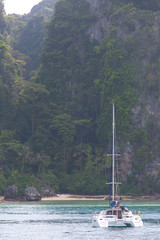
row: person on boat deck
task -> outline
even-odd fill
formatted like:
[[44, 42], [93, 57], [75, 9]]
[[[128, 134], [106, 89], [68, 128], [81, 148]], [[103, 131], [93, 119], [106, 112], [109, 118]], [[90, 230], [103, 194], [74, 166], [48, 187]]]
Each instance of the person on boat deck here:
[[120, 206], [120, 201], [116, 201], [116, 207], [119, 208]]
[[126, 210], [125, 209], [125, 207], [123, 206], [121, 206], [122, 211]]
[[112, 201], [111, 206], [112, 207], [116, 207], [116, 201]]
[[111, 206], [113, 208], [119, 208], [120, 206], [120, 201], [112, 201]]

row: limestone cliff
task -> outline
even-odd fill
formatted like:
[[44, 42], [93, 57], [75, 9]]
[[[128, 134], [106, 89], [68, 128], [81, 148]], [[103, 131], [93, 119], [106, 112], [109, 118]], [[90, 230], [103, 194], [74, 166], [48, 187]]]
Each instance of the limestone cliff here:
[[[95, 39], [99, 42], [102, 42], [107, 35], [114, 31], [114, 38], [120, 38], [126, 45], [132, 42], [128, 50], [130, 55], [130, 62], [135, 68], [134, 76], [137, 82], [136, 87], [138, 94], [136, 103], [132, 110], [132, 124], [130, 127], [130, 134], [137, 130], [136, 136], [138, 137], [138, 131], [141, 136], [144, 134], [138, 145], [138, 140], [136, 145], [132, 139], [127, 140], [122, 139], [123, 151], [121, 161], [121, 175], [124, 181], [128, 174], [134, 174], [140, 176], [137, 178], [141, 181], [145, 175], [154, 177], [158, 180], [160, 160], [160, 152], [159, 147], [160, 143], [159, 138], [160, 112], [160, 99], [159, 95], [160, 85], [160, 72], [159, 68], [160, 58], [160, 46], [159, 42], [160, 34], [160, 13], [146, 10], [138, 10], [131, 4], [122, 5], [113, 4], [114, 1], [94, 0], [87, 0], [90, 5], [90, 12], [96, 16], [96, 21], [92, 23], [88, 31], [91, 40]], [[137, 161], [143, 162], [143, 167], [137, 167]], [[142, 144], [145, 137], [147, 144]], [[142, 145], [146, 146], [142, 150]]]

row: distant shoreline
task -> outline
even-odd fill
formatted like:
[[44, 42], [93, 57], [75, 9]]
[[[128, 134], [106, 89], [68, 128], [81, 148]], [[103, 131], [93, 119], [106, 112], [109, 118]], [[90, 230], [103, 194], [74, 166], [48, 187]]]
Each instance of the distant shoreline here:
[[[62, 201], [79, 200], [104, 200], [109, 199], [109, 196], [105, 195], [84, 195], [68, 194], [57, 194], [57, 196], [51, 197], [42, 197], [42, 201]], [[160, 197], [158, 196], [153, 195], [149, 196], [121, 196], [122, 200], [160, 200]]]
[[[56, 196], [50, 197], [42, 197], [41, 201], [73, 201], [71, 200], [77, 201], [75, 200], [79, 201], [83, 200], [88, 201], [86, 200], [95, 201], [93, 200], [97, 201], [99, 200], [103, 201], [108, 199], [110, 197], [106, 195], [86, 195], [68, 194], [57, 194]], [[148, 195], [144, 196], [121, 196], [122, 200], [126, 201], [139, 200], [143, 201], [148, 200], [160, 200], [160, 196], [152, 195]], [[0, 196], [0, 203], [7, 203], [18, 202], [22, 202], [17, 200], [15, 201], [13, 200], [9, 201], [4, 199], [4, 196]], [[26, 202], [28, 201], [23, 201]]]

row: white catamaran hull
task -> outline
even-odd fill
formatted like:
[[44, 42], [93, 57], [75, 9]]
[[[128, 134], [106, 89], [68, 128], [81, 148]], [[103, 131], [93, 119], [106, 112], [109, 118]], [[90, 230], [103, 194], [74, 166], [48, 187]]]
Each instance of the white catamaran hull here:
[[107, 228], [110, 227], [141, 227], [143, 226], [143, 222], [140, 216], [138, 215], [133, 215], [129, 217], [124, 217], [121, 219], [117, 219], [117, 217], [110, 217], [101, 216], [101, 214], [100, 214], [96, 216], [93, 215], [92, 220], [92, 226], [95, 227]]

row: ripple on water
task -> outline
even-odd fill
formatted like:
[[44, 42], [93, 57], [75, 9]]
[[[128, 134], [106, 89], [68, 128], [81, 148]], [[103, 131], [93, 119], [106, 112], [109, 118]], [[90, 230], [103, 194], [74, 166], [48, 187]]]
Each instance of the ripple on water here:
[[15, 240], [20, 239], [19, 237], [24, 240], [32, 239], [37, 240], [83, 240], [103, 240], [129, 240], [160, 240], [160, 230], [159, 226], [160, 220], [160, 208], [157, 206], [150, 205], [152, 206], [130, 206], [130, 209], [136, 212], [138, 208], [141, 212], [141, 216], [144, 221], [144, 227], [142, 228], [109, 229], [92, 228], [91, 223], [92, 212], [96, 211], [98, 212], [106, 206], [92, 205], [56, 205], [24, 204], [16, 205], [6, 206], [4, 205], [0, 207], [0, 240]]

